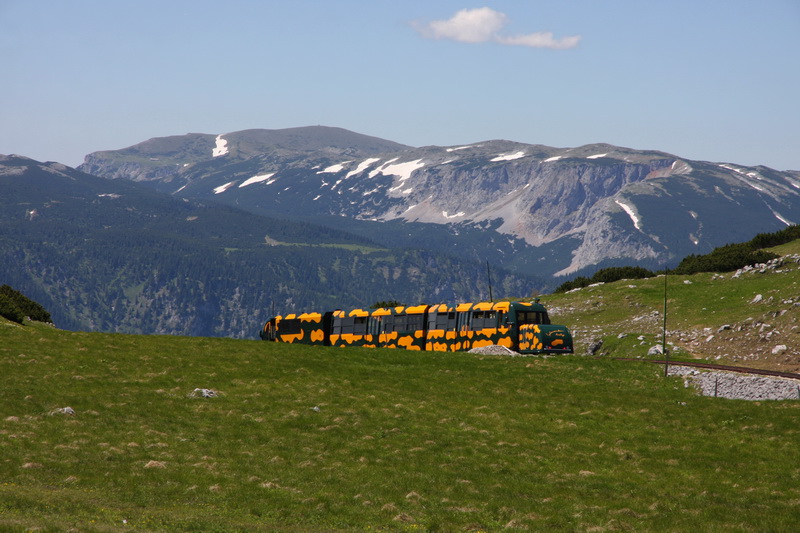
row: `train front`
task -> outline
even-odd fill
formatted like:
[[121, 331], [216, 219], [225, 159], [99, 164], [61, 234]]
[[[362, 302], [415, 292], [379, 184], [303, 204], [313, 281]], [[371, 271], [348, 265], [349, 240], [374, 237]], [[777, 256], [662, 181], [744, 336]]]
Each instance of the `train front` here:
[[551, 324], [549, 316], [545, 308], [537, 301], [533, 303], [519, 302], [513, 302], [510, 311], [515, 314], [513, 320], [517, 331], [519, 352], [533, 354], [573, 354], [573, 339], [570, 331], [566, 326]]
[[261, 339], [267, 341], [277, 341], [277, 325], [278, 317], [272, 317], [265, 323], [262, 329], [259, 334]]

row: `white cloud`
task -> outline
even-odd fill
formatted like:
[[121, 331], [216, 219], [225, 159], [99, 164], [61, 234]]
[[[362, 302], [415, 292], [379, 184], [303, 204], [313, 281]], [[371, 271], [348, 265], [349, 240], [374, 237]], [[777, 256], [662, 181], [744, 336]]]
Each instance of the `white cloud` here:
[[571, 36], [558, 39], [554, 39], [552, 32], [539, 32], [531, 34], [509, 37], [496, 36], [496, 41], [502, 44], [511, 45], [516, 45], [561, 50], [574, 48], [578, 45], [581, 38], [580, 36]]
[[505, 45], [555, 49], [562, 50], [576, 47], [581, 39], [579, 35], [556, 39], [551, 32], [538, 32], [524, 35], [510, 36], [500, 34], [507, 21], [507, 15], [487, 7], [472, 9], [463, 9], [458, 11], [450, 19], [433, 21], [427, 24], [418, 23], [414, 26], [423, 37], [435, 39], [446, 39], [468, 43], [474, 43], [493, 42]]
[[457, 12], [454, 16], [447, 20], [433, 21], [424, 28], [423, 35], [436, 39], [449, 39], [461, 42], [476, 43], [490, 41], [496, 33], [505, 25], [506, 16], [487, 7], [474, 9], [464, 9]]

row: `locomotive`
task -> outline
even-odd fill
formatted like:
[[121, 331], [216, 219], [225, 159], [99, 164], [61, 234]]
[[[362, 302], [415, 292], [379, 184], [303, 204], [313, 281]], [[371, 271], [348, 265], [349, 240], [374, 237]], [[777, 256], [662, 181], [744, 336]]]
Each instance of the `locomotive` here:
[[290, 314], [270, 318], [264, 325], [260, 333], [261, 340], [328, 346], [352, 346], [398, 348], [434, 351], [462, 351], [489, 345], [501, 345], [523, 354], [573, 354], [572, 335], [566, 326], [551, 324], [546, 308], [537, 299], [533, 302], [506, 301], [494, 302], [464, 303], [452, 306], [446, 304], [403, 306], [366, 310], [360, 309]]

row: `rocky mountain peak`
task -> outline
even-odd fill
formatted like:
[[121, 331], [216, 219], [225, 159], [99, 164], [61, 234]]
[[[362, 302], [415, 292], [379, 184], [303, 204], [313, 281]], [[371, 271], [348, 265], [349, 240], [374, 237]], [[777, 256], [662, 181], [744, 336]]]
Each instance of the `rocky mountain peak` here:
[[[494, 139], [473, 144], [414, 148], [335, 128], [311, 127], [282, 130], [249, 130], [221, 135], [194, 135], [150, 141], [123, 150], [90, 154], [81, 169], [101, 176], [146, 181], [160, 190], [188, 197], [210, 198], [257, 212], [281, 216], [333, 217], [330, 223], [337, 226], [345, 221], [373, 221], [367, 236], [381, 241], [382, 223], [432, 224], [449, 230], [455, 240], [463, 239], [465, 228], [481, 231], [527, 273], [565, 275], [615, 262], [665, 265], [692, 253], [703, 253], [728, 242], [747, 240], [757, 233], [777, 230], [800, 220], [800, 181], [796, 173], [724, 163], [691, 161], [661, 151], [632, 149], [602, 143], [563, 148]], [[408, 241], [412, 245], [437, 246], [419, 238]]]

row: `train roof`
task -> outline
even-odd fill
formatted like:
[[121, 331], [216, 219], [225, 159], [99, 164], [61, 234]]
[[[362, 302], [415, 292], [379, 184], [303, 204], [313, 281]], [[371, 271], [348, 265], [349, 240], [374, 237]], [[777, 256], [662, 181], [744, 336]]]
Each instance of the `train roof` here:
[[[546, 311], [545, 307], [537, 299], [533, 302], [513, 301], [485, 302], [452, 304], [440, 303], [430, 305], [426, 304], [410, 306], [399, 306], [386, 308], [368, 309], [355, 309], [343, 310], [339, 309], [332, 311], [333, 317], [352, 317], [385, 316], [396, 314], [421, 314], [427, 311], [440, 312], [461, 312], [478, 310], [489, 311], [507, 312], [514, 310]], [[296, 318], [308, 320], [321, 318], [322, 313], [294, 313], [281, 316], [282, 319], [292, 319]]]

